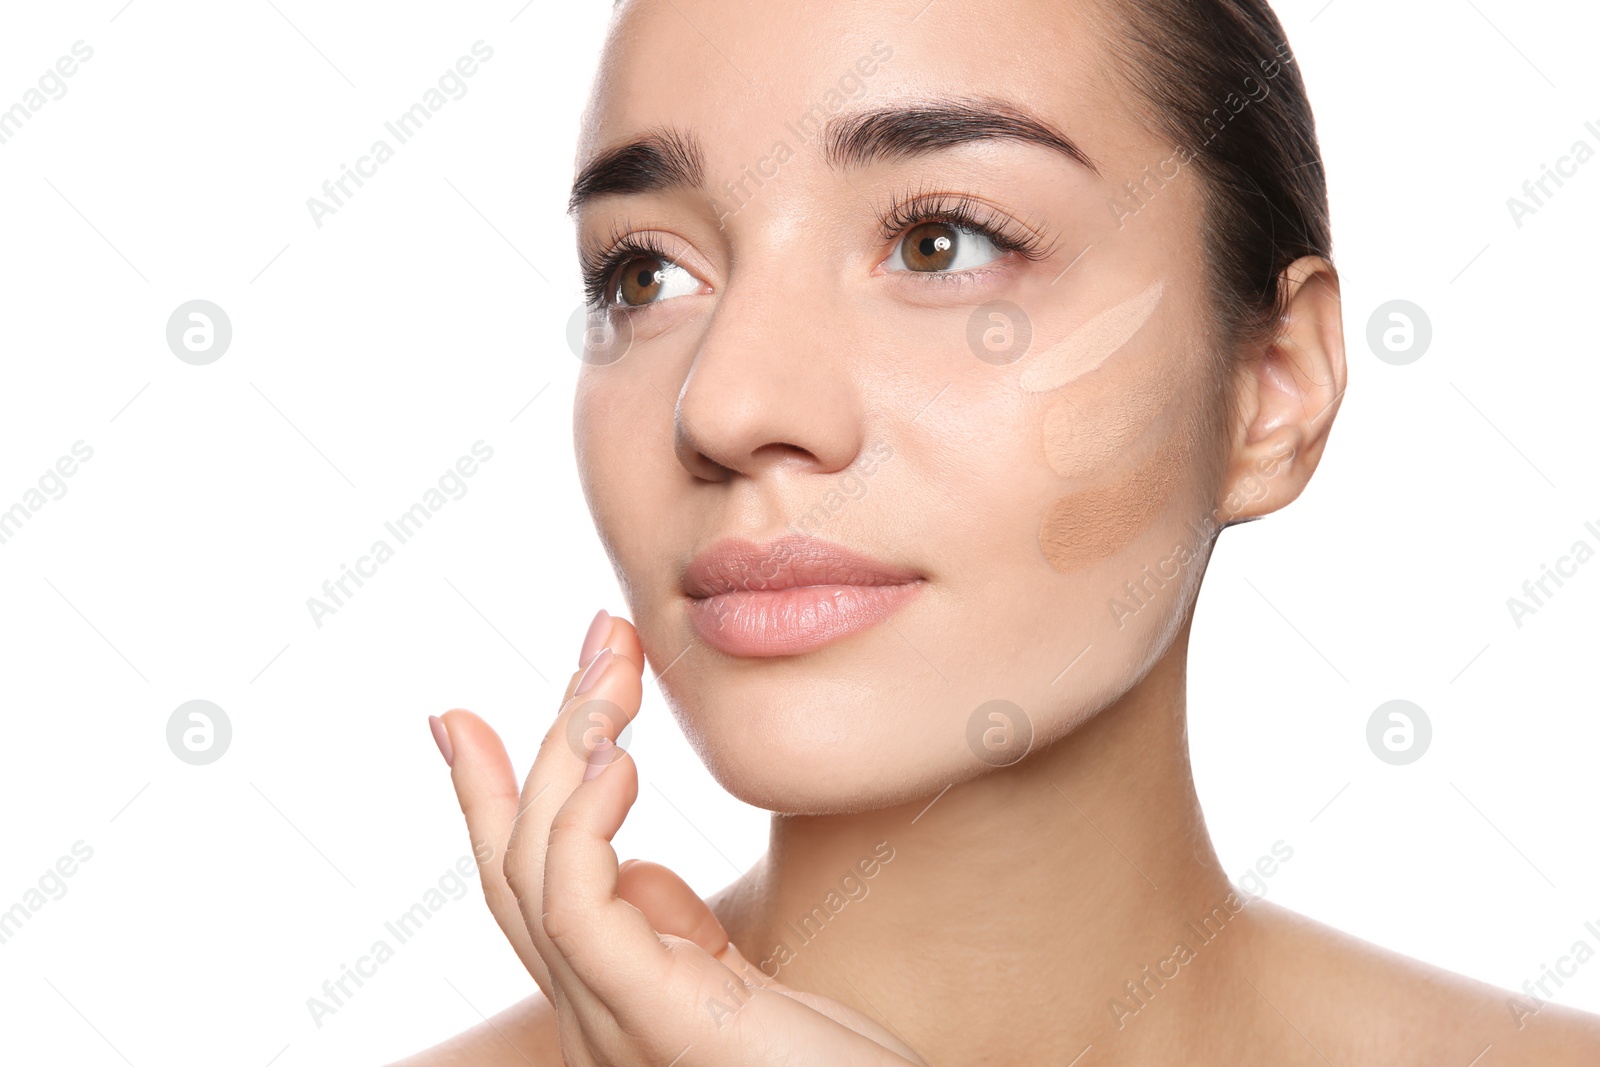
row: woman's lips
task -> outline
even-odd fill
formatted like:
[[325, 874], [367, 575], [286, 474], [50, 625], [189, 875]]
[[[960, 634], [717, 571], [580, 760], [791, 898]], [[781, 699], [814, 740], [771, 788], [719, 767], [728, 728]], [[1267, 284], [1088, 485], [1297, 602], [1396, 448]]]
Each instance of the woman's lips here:
[[812, 586], [766, 591], [737, 591], [706, 598], [690, 598], [689, 616], [695, 632], [706, 643], [729, 655], [754, 657], [794, 655], [809, 651], [881, 622], [922, 587], [920, 582], [874, 586]]
[[797, 655], [876, 625], [914, 596], [926, 582], [917, 572], [871, 559], [826, 541], [790, 535], [761, 546], [745, 540], [725, 539], [694, 559], [683, 578], [691, 624], [701, 640], [729, 655], [751, 657]]

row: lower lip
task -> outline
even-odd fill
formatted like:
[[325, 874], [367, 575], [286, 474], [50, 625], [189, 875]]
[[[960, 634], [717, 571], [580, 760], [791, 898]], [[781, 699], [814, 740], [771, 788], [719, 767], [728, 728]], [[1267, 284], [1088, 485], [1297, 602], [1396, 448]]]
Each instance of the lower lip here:
[[813, 586], [766, 591], [740, 591], [689, 600], [689, 616], [695, 632], [707, 644], [729, 655], [745, 657], [769, 657], [795, 655], [814, 650], [878, 624], [916, 595], [924, 583], [920, 582], [874, 586], [843, 585]]

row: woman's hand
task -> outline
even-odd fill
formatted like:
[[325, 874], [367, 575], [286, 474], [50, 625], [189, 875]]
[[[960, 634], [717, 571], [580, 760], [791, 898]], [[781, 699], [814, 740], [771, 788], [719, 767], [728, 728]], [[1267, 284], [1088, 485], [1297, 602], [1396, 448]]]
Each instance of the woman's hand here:
[[491, 727], [469, 711], [451, 710], [436, 725], [479, 863], [485, 898], [503, 931], [556, 1011], [563, 1055], [569, 1067], [655, 1065], [845, 1064], [884, 1065], [925, 1064], [915, 1052], [870, 1018], [834, 1000], [788, 988], [749, 964], [731, 942], [716, 915], [680, 877], [658, 864], [631, 860], [619, 865], [610, 842], [638, 795], [638, 776], [630, 755], [615, 746], [615, 738], [641, 707], [643, 654], [635, 629], [625, 620], [601, 616], [584, 647], [605, 644], [570, 681], [560, 710], [519, 793], [505, 748]]

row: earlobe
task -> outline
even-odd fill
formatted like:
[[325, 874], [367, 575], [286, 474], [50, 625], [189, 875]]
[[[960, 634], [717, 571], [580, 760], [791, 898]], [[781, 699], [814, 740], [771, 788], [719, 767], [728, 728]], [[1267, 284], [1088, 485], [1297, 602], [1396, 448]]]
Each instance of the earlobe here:
[[1233, 444], [1220, 491], [1218, 511], [1226, 524], [1262, 516], [1282, 508], [1299, 496], [1319, 463], [1332, 422], [1347, 383], [1338, 275], [1330, 262], [1321, 257], [1307, 255], [1286, 268], [1280, 282], [1286, 290], [1286, 310], [1279, 320], [1277, 333], [1259, 354], [1240, 362], [1236, 384], [1238, 420], [1233, 427]]

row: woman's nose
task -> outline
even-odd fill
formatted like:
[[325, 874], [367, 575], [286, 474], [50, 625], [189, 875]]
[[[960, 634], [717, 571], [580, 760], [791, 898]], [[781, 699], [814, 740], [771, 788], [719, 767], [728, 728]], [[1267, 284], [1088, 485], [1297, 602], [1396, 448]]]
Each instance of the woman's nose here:
[[789, 283], [769, 284], [755, 277], [730, 282], [721, 295], [680, 389], [675, 410], [675, 449], [681, 464], [699, 479], [724, 482], [738, 475], [755, 478], [775, 468], [792, 466], [804, 473], [833, 473], [851, 465], [863, 444], [865, 409], [858, 380], [864, 356], [824, 288], [798, 286], [791, 275]]

